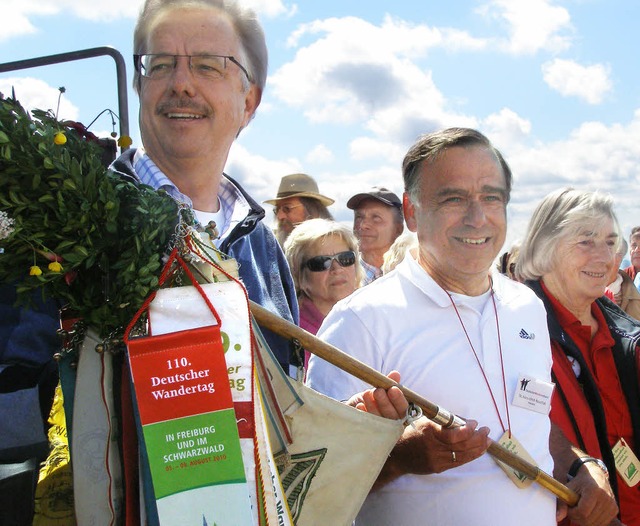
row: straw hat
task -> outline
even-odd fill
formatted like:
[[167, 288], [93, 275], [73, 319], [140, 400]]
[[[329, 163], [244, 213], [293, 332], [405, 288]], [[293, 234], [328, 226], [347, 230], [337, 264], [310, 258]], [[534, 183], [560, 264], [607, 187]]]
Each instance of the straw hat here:
[[321, 202], [324, 206], [328, 206], [334, 203], [334, 200], [319, 193], [318, 186], [316, 182], [311, 176], [300, 173], [283, 176], [278, 189], [276, 199], [263, 201], [267, 204], [275, 205], [281, 200], [293, 197], [307, 197], [316, 199]]

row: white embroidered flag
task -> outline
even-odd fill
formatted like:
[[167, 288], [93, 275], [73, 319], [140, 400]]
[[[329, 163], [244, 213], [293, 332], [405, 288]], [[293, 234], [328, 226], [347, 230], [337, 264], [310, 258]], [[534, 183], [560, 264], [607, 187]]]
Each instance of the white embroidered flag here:
[[[201, 285], [220, 317], [229, 379], [234, 402], [248, 402], [253, 404], [254, 440], [241, 440], [247, 479], [255, 490], [251, 496], [253, 510], [261, 509], [270, 524], [294, 524], [298, 526], [326, 525], [347, 526], [352, 523], [387, 457], [403, 430], [402, 422], [389, 420], [361, 412], [313, 391], [285, 375], [254, 324], [254, 359], [251, 355], [249, 313], [246, 297], [239, 283], [228, 281]], [[151, 334], [174, 332], [212, 324], [212, 319], [208, 308], [196, 289], [192, 286], [161, 289], [149, 308]], [[263, 524], [260, 512], [254, 514], [254, 524]]]

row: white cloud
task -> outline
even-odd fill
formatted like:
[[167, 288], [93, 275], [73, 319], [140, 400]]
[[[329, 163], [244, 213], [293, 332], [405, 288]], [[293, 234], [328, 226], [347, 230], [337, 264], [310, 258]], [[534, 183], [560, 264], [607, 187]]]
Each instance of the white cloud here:
[[[50, 86], [45, 82], [39, 79], [28, 77], [11, 77], [7, 78], [0, 78], [0, 91], [6, 97], [12, 96], [12, 91], [15, 91], [16, 98], [18, 99], [25, 109], [30, 110], [34, 109], [51, 110], [55, 113], [58, 106], [58, 100], [60, 93], [58, 89]], [[78, 120], [79, 109], [71, 103], [66, 94], [61, 97], [58, 113], [58, 118], [68, 120]]]
[[560, 187], [569, 186], [585, 190], [597, 190], [615, 196], [615, 209], [624, 232], [628, 234], [632, 226], [638, 225], [637, 212], [637, 189], [640, 182], [640, 143], [636, 140], [640, 133], [640, 110], [636, 110], [630, 123], [607, 126], [597, 122], [584, 123], [576, 129], [565, 139], [528, 148], [514, 146], [502, 150], [514, 173], [514, 188], [510, 211], [510, 240], [522, 237], [533, 209], [546, 194]]
[[354, 172], [347, 167], [341, 172], [333, 165], [325, 171], [321, 170], [309, 171], [305, 164], [296, 158], [281, 159], [277, 160], [252, 153], [237, 141], [232, 148], [224, 171], [238, 181], [251, 196], [267, 210], [266, 222], [270, 225], [274, 223], [270, 205], [261, 204], [265, 200], [274, 198], [282, 176], [292, 173], [303, 172], [310, 173], [318, 182], [320, 192], [336, 200], [330, 209], [336, 220], [350, 223], [353, 219], [353, 212], [346, 208], [346, 202], [352, 195], [376, 185], [383, 185], [400, 195], [402, 194], [402, 181], [398, 163], [382, 163], [373, 169]]
[[323, 164], [331, 162], [335, 159], [333, 152], [324, 144], [319, 144], [312, 149], [306, 156], [306, 161], [317, 164]]
[[58, 10], [55, 6], [54, 2], [48, 2], [45, 0], [41, 3], [36, 0], [5, 0], [2, 6], [2, 23], [3, 27], [0, 33], [0, 42], [5, 41], [17, 36], [36, 33], [37, 29], [30, 20], [30, 15], [48, 15], [56, 13]]
[[13, 36], [37, 32], [36, 26], [32, 19], [38, 17], [62, 14], [74, 16], [82, 19], [96, 21], [110, 21], [125, 18], [136, 18], [144, 0], [96, 0], [79, 2], [75, 0], [8, 0], [8, 4], [3, 6], [3, 29], [1, 39], [7, 39]]
[[405, 147], [394, 142], [368, 137], [360, 137], [353, 140], [349, 145], [350, 157], [354, 160], [377, 159], [391, 160], [396, 159], [402, 159], [406, 149]]
[[602, 102], [605, 95], [612, 90], [612, 83], [610, 79], [610, 69], [608, 65], [596, 64], [589, 66], [584, 66], [569, 60], [555, 59], [542, 65], [542, 69], [544, 80], [547, 85], [564, 96], [575, 96], [590, 104], [598, 104]]
[[425, 24], [413, 24], [390, 15], [385, 15], [380, 27], [358, 17], [329, 18], [303, 24], [291, 34], [287, 42], [290, 47], [297, 47], [303, 38], [310, 35], [325, 35], [324, 40], [326, 45], [339, 47], [353, 54], [353, 58], [382, 54], [383, 56], [396, 55], [411, 57], [421, 56], [430, 49], [437, 47], [449, 49], [465, 49], [476, 50], [486, 47], [486, 41], [475, 38], [467, 32], [453, 28], [440, 28], [430, 27]]
[[533, 54], [541, 50], [557, 52], [567, 49], [571, 44], [571, 35], [574, 29], [571, 24], [569, 12], [563, 7], [555, 5], [553, 0], [492, 0], [477, 10], [481, 14], [504, 24], [509, 34], [509, 39], [498, 43], [505, 51], [518, 55], [523, 54]]
[[82, 19], [94, 21], [107, 22], [124, 18], [136, 18], [145, 0], [96, 0], [80, 2], [76, 0], [44, 0], [60, 8], [60, 13], [67, 13], [72, 14]]
[[282, 176], [303, 171], [303, 163], [297, 158], [278, 159], [274, 160], [248, 151], [240, 142], [236, 141], [232, 147], [225, 168], [225, 172], [235, 179], [239, 180], [242, 185], [257, 202], [261, 204], [264, 200], [274, 198]]
[[347, 168], [342, 171], [332, 170], [326, 173], [315, 173], [314, 177], [318, 180], [321, 192], [336, 200], [336, 202], [330, 209], [336, 220], [351, 224], [353, 220], [353, 211], [346, 207], [346, 203], [350, 197], [360, 192], [368, 190], [373, 186], [384, 186], [401, 196], [402, 192], [402, 180], [399, 165], [386, 163], [379, 165], [369, 170], [352, 171]]
[[531, 122], [507, 108], [503, 108], [498, 112], [490, 115], [482, 121], [482, 127], [483, 131], [499, 149], [503, 150], [512, 147], [525, 140], [529, 135], [531, 131]]
[[434, 47], [465, 47], [478, 50], [484, 43], [458, 31], [434, 29], [424, 25], [415, 25], [387, 16], [379, 27], [356, 17], [335, 18], [317, 21], [301, 26], [289, 39], [289, 46], [299, 47], [293, 60], [280, 68], [269, 79], [272, 95], [292, 107], [299, 108], [310, 121], [346, 125], [359, 125], [374, 135], [366, 140], [356, 138], [351, 145], [351, 152], [357, 159], [372, 154], [378, 157], [384, 151], [397, 151], [399, 144], [402, 149], [414, 140], [418, 134], [447, 125], [473, 125], [475, 120], [455, 113], [448, 108], [447, 102], [434, 83], [430, 72], [411, 60], [423, 57]]
[[298, 9], [297, 4], [286, 4], [280, 0], [244, 0], [243, 4], [254, 10], [258, 13], [271, 18], [283, 15], [289, 17], [294, 15]]
[[[63, 14], [77, 17], [81, 19], [99, 22], [108, 22], [125, 18], [136, 19], [145, 0], [142, 0], [39, 0], [3, 0], [2, 10], [3, 16], [3, 29], [0, 35], [0, 41], [21, 35], [33, 33], [37, 31], [33, 18], [42, 16]], [[245, 4], [260, 14], [268, 17], [285, 16], [291, 16], [297, 12], [297, 4], [287, 4], [281, 0], [246, 0]]]
[[309, 117], [319, 120], [334, 120], [338, 122], [350, 122], [406, 96], [403, 77], [409, 68], [414, 76], [420, 70], [408, 60], [424, 56], [430, 48], [465, 45], [471, 48], [481, 47], [481, 43], [460, 32], [433, 29], [423, 25], [410, 25], [406, 22], [386, 16], [381, 26], [374, 25], [362, 19], [351, 17], [325, 19], [302, 25], [290, 36], [289, 45], [296, 48], [307, 37], [313, 37], [313, 41], [299, 47], [293, 60], [283, 66], [270, 77], [270, 85], [275, 95], [293, 106], [305, 107]]

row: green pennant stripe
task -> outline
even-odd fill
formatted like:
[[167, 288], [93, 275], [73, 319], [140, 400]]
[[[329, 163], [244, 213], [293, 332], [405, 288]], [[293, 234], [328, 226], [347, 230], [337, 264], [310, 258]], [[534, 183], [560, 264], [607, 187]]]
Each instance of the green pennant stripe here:
[[181, 418], [143, 426], [143, 432], [149, 459], [156, 499], [191, 489], [213, 485], [246, 482], [234, 409], [227, 409], [210, 413]]

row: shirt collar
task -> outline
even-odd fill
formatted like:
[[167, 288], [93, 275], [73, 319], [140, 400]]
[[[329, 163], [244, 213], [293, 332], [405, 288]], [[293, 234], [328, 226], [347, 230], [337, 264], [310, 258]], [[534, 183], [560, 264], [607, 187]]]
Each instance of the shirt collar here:
[[[190, 208], [194, 207], [191, 199], [187, 195], [182, 193], [177, 187], [159, 168], [151, 159], [141, 147], [136, 151], [133, 161], [134, 169], [141, 182], [156, 189], [163, 189], [173, 198], [180, 203], [184, 204]], [[223, 174], [218, 192], [218, 195], [223, 213], [223, 225], [217, 225], [219, 233], [222, 240], [230, 230], [231, 223], [239, 222], [234, 216], [235, 206], [237, 202], [244, 202], [239, 191]], [[238, 211], [242, 214], [249, 205], [238, 207]]]
[[[408, 255], [397, 267], [402, 267], [402, 271], [417, 287], [434, 301], [439, 307], [447, 307], [451, 306], [451, 300], [448, 293], [437, 283], [423, 267], [419, 264], [415, 258]], [[491, 277], [494, 293], [497, 298], [501, 297], [503, 290], [503, 284], [498, 273], [491, 270], [487, 272]]]

